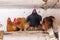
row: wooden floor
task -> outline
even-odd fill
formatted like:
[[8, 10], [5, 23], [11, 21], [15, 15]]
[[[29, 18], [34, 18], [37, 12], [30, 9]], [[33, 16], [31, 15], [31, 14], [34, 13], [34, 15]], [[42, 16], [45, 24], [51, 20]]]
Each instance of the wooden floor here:
[[[27, 31], [23, 32], [25, 31], [22, 31], [18, 32], [5, 32], [4, 35], [3, 40], [50, 40], [51, 38], [49, 35], [44, 33], [40, 31]], [[53, 36], [53, 38], [54, 38], [54, 37]]]

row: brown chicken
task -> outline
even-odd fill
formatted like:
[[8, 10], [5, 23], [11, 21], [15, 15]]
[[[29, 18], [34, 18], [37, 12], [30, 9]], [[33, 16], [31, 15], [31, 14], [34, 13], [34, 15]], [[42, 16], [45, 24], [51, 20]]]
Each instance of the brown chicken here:
[[23, 29], [26, 30], [29, 28], [29, 24], [27, 22], [25, 18], [17, 18], [17, 24], [16, 24], [18, 28], [20, 28], [21, 31]]
[[42, 29], [45, 31], [47, 31], [49, 29], [50, 25], [51, 24], [49, 20], [51, 20], [47, 17], [43, 19], [42, 25]]
[[8, 18], [7, 23], [7, 31], [10, 31], [8, 32], [12, 31], [11, 32], [17, 30], [16, 29], [16, 25], [12, 22], [10, 18]]
[[25, 23], [24, 26], [24, 30], [26, 31], [29, 27], [29, 23]]
[[55, 21], [55, 17], [53, 16], [48, 16], [50, 17], [45, 17], [43, 20], [42, 27], [43, 25], [43, 29], [48, 30], [46, 29], [53, 28], [53, 22]]

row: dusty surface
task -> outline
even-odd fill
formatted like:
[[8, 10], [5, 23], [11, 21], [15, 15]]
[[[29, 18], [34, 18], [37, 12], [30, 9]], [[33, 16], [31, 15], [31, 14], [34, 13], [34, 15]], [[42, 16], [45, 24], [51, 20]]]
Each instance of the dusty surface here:
[[18, 32], [4, 32], [3, 39], [4, 40], [50, 40], [51, 39], [48, 34], [44, 33], [41, 31], [20, 31]]
[[19, 31], [17, 32], [4, 32], [4, 36], [40, 36], [44, 35], [44, 36], [49, 34], [45, 34], [41, 31]]

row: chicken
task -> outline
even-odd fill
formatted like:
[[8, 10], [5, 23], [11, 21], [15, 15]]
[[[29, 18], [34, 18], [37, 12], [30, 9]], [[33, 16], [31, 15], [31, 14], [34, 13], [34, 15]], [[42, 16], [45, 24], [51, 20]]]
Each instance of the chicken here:
[[26, 31], [29, 27], [29, 23], [25, 23], [24, 26], [24, 30]]
[[46, 31], [48, 30], [50, 26], [50, 22], [48, 17], [47, 17], [43, 19], [42, 25], [42, 29]]
[[16, 29], [16, 25], [12, 22], [10, 18], [8, 18], [7, 23], [7, 31], [15, 31]]
[[53, 28], [53, 23], [55, 19], [55, 17], [53, 16], [48, 16], [50, 17], [45, 17], [43, 20], [42, 24], [42, 28], [46, 31], [50, 28]]
[[18, 28], [20, 28], [21, 31], [23, 29], [26, 30], [29, 28], [29, 24], [27, 22], [25, 18], [17, 18], [17, 24], [16, 24]]
[[16, 24], [18, 28], [21, 28], [22, 24], [21, 22], [21, 18], [17, 18], [17, 23]]

